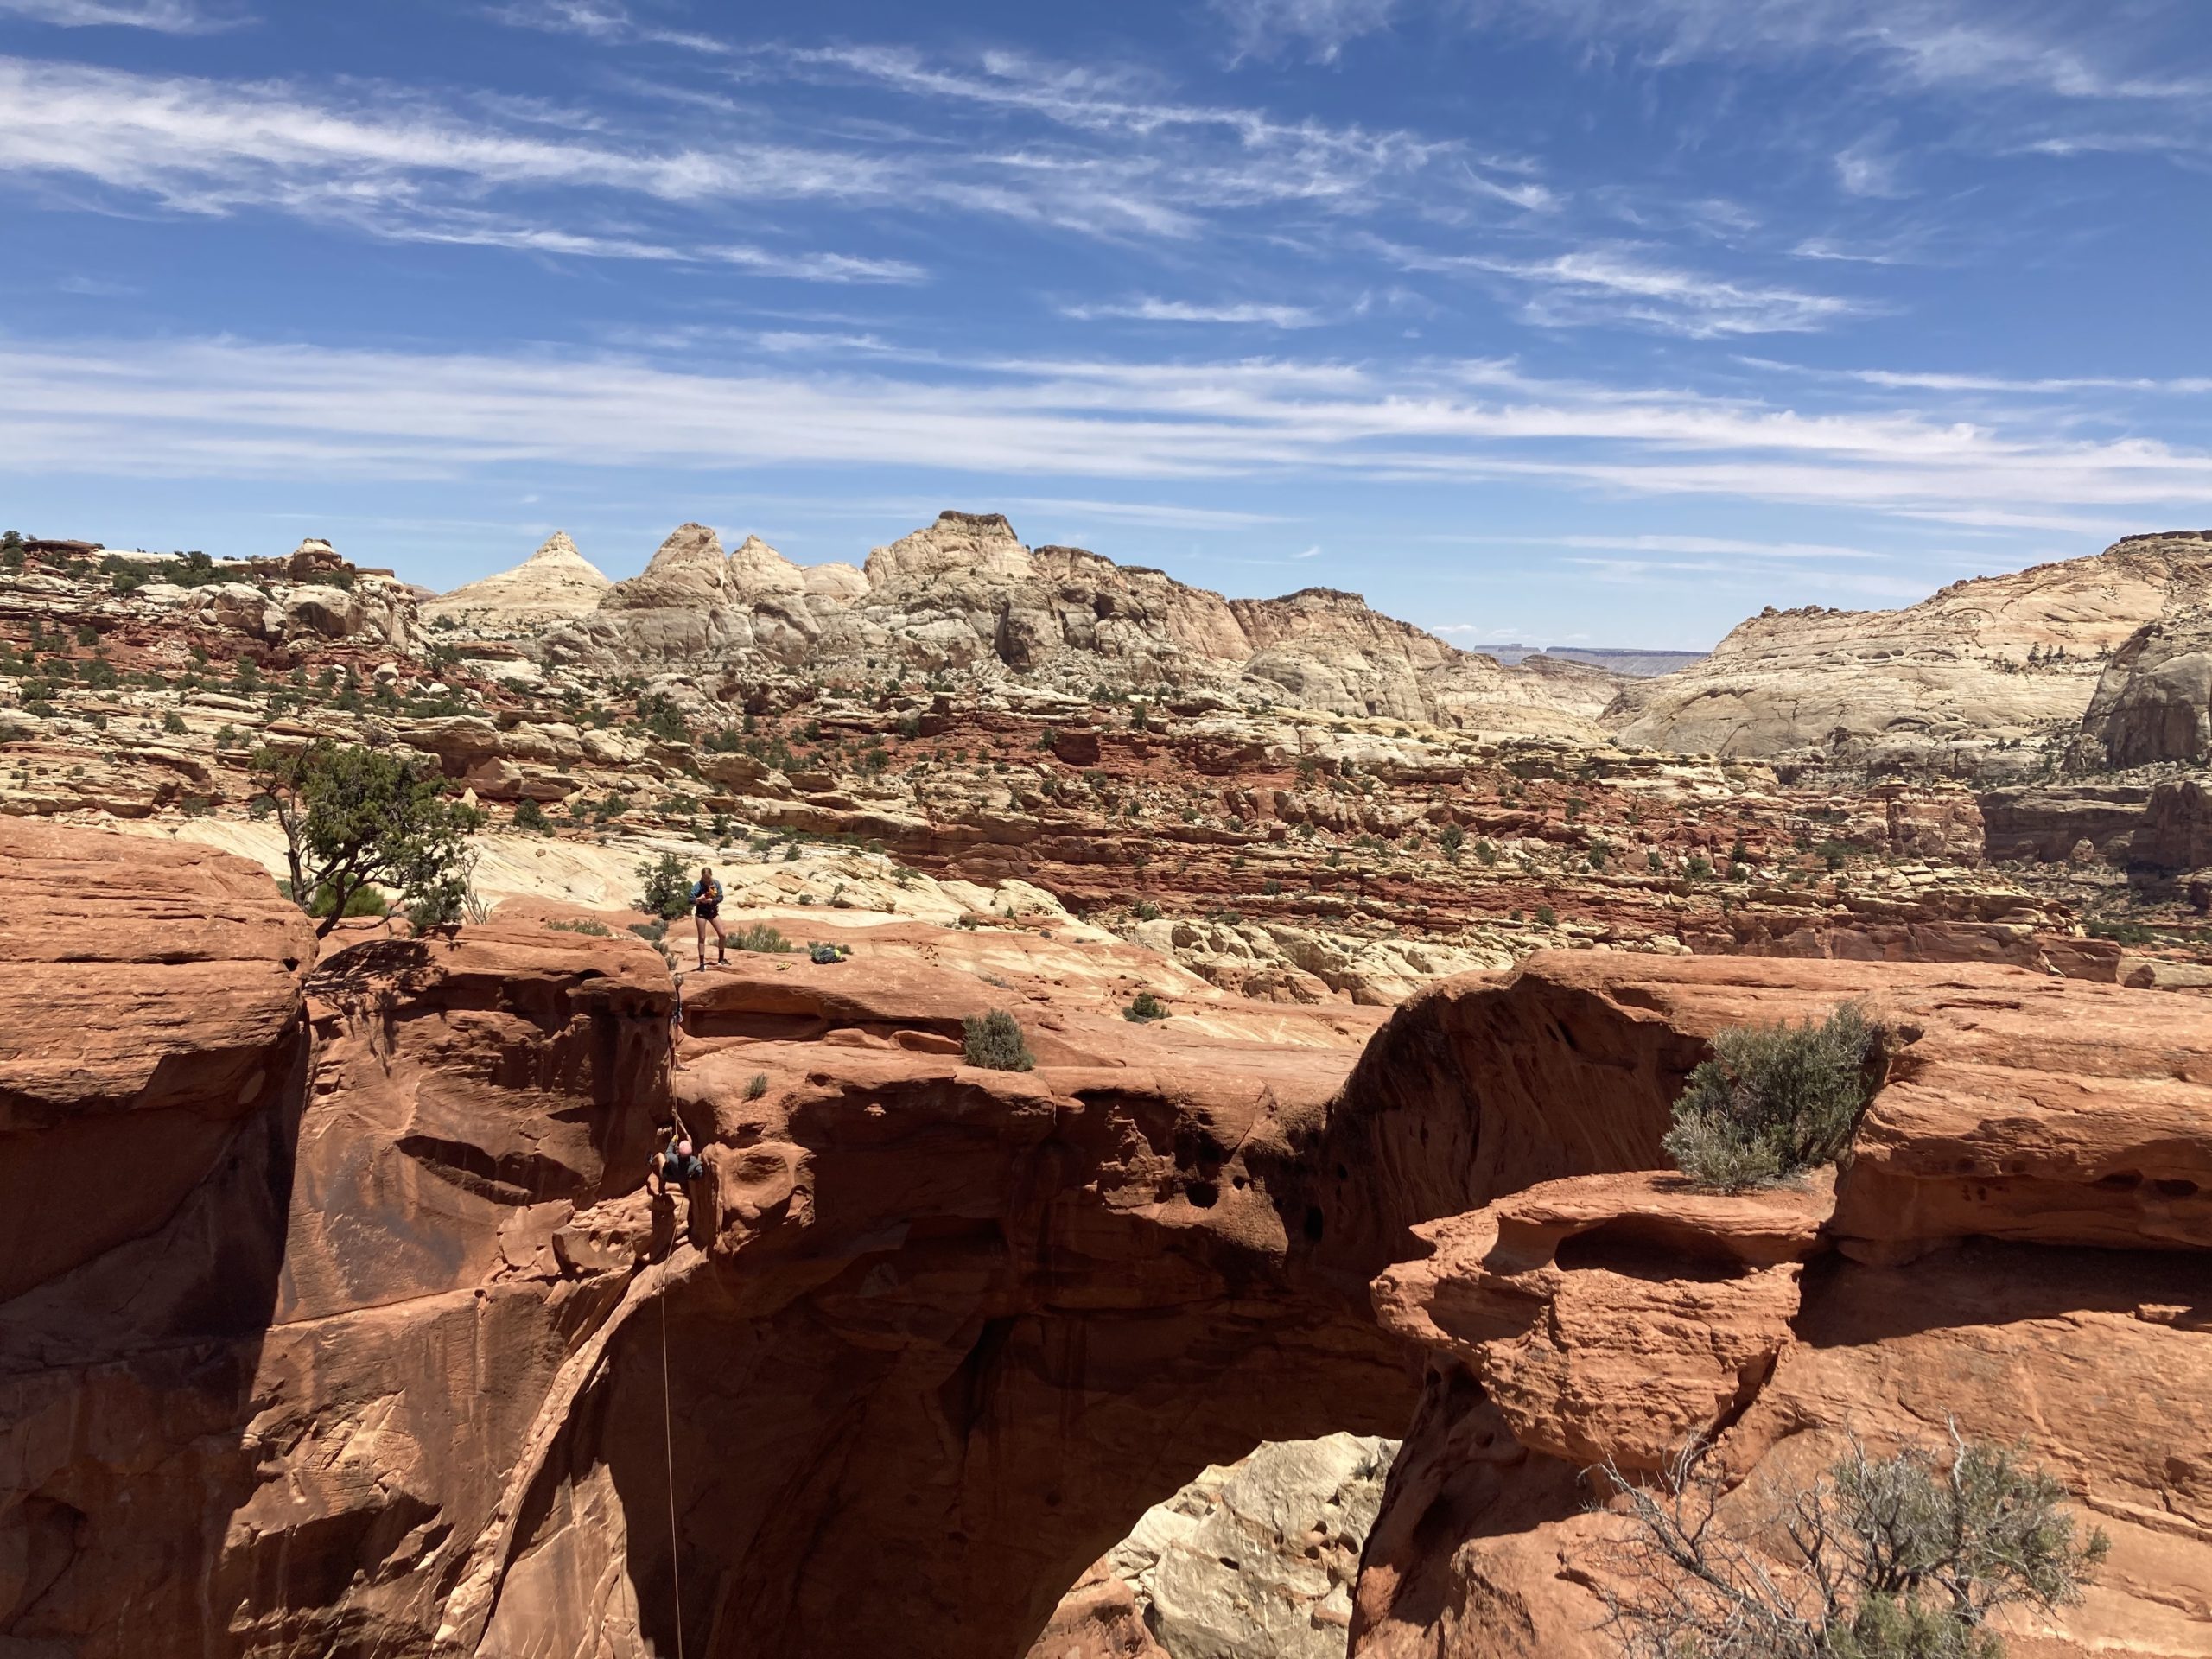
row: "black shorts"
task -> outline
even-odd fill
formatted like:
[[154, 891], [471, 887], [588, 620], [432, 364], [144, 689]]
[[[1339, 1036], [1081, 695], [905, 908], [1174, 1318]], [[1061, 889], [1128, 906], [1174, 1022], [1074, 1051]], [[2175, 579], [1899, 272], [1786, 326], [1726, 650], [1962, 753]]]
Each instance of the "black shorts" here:
[[718, 918], [719, 902], [709, 902], [702, 901], [695, 906], [695, 914], [702, 919], [714, 920]]

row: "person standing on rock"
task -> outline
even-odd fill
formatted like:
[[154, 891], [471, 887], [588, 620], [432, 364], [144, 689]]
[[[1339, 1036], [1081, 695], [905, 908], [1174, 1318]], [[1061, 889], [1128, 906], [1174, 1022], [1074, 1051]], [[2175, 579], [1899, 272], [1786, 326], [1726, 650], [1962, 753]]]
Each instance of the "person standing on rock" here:
[[725, 931], [718, 918], [722, 891], [710, 868], [702, 867], [698, 880], [691, 889], [690, 899], [695, 917], [699, 969], [705, 967], [705, 942], [709, 928], [712, 929], [717, 941], [717, 963], [727, 963], [727, 944]]

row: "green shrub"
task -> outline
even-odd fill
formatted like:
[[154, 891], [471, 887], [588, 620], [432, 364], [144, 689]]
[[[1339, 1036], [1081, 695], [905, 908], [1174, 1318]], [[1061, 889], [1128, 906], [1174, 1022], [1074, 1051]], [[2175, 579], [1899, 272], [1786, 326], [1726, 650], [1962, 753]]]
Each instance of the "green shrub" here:
[[1535, 919], [1538, 925], [1548, 928], [1556, 925], [1556, 913], [1552, 906], [1547, 905], [1538, 906], [1535, 912]]
[[1842, 1155], [1878, 1080], [1884, 1034], [1858, 1004], [1845, 1004], [1821, 1023], [1729, 1028], [1715, 1033], [1712, 1057], [1691, 1071], [1662, 1145], [1681, 1171], [1698, 1185], [1729, 1192], [1781, 1182]]
[[564, 931], [593, 937], [612, 937], [612, 930], [593, 918], [576, 919], [556, 919], [547, 922], [545, 926], [556, 931]]
[[635, 868], [643, 889], [639, 908], [669, 921], [682, 917], [690, 907], [691, 882], [685, 864], [672, 853], [663, 853], [658, 860], [643, 861]]
[[[346, 898], [343, 912], [345, 918], [382, 917], [389, 913], [389, 906], [382, 893], [373, 887], [362, 887], [354, 889]], [[317, 888], [313, 901], [307, 908], [308, 915], [318, 919], [331, 918], [336, 906], [336, 897], [330, 885], [326, 884]]]
[[162, 722], [163, 732], [172, 735], [186, 735], [189, 729], [180, 714], [173, 709], [163, 713]]
[[766, 1094], [769, 1086], [769, 1081], [766, 1073], [757, 1073], [748, 1081], [744, 1092], [744, 1098], [747, 1100], [759, 1099]]
[[763, 923], [756, 922], [728, 935], [728, 946], [741, 950], [774, 954], [790, 953], [795, 950], [793, 944], [775, 927]]
[[[1630, 1525], [1628, 1534], [1597, 1546], [1605, 1567], [1610, 1630], [1634, 1659], [1759, 1656], [1777, 1659], [2002, 1659], [2006, 1645], [1988, 1624], [2004, 1607], [2024, 1605], [2046, 1611], [2077, 1603], [2110, 1548], [2101, 1529], [2081, 1536], [2059, 1481], [2010, 1448], [1962, 1438], [1954, 1427], [1950, 1444], [1938, 1450], [1909, 1447], [1878, 1459], [1856, 1441], [1821, 1477], [1791, 1479], [1770, 1491], [1771, 1530], [1756, 1533], [1721, 1503], [1726, 1484], [1706, 1466], [1702, 1445], [1681, 1454], [1659, 1484], [1631, 1480], [1609, 1464], [1601, 1470]], [[1815, 1570], [1775, 1571], [1776, 1535], [1787, 1540], [1785, 1562]]]
[[1138, 920], [1148, 922], [1160, 919], [1162, 913], [1158, 905], [1147, 899], [1138, 901], [1132, 912]]
[[1169, 1018], [1169, 1009], [1148, 990], [1141, 990], [1123, 1011], [1125, 1020], [1140, 1023], [1160, 1020]]
[[963, 1022], [963, 1049], [966, 1064], [981, 1068], [1013, 1071], [1032, 1071], [1035, 1063], [1019, 1024], [1010, 1014], [1001, 1010], [993, 1010], [981, 1016], [968, 1016]]
[[658, 945], [664, 940], [668, 931], [668, 922], [663, 918], [647, 922], [630, 924], [630, 931], [650, 943]]
[[1457, 823], [1446, 823], [1438, 833], [1439, 844], [1448, 861], [1457, 862], [1465, 839], [1465, 830]]
[[537, 799], [526, 798], [516, 805], [512, 816], [513, 826], [518, 830], [538, 834], [550, 833], [553, 827], [550, 820]]

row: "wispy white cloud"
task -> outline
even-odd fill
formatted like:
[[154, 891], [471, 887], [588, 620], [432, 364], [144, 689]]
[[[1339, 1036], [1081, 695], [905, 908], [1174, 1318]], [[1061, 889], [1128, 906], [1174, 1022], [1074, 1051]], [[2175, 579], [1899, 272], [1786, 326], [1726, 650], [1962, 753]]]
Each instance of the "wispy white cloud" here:
[[235, 14], [213, 14], [190, 0], [0, 0], [0, 17], [16, 16], [64, 28], [125, 27], [181, 35], [212, 33], [236, 26], [243, 20]]
[[[753, 54], [774, 73], [836, 74], [980, 111], [1014, 109], [1052, 124], [1051, 140], [935, 131], [927, 143], [903, 130], [814, 127], [788, 142], [752, 111], [653, 128], [564, 124], [475, 99], [476, 115], [397, 86], [327, 88], [150, 74], [21, 58], [0, 58], [0, 174], [81, 182], [195, 215], [271, 211], [391, 237], [627, 258], [691, 259], [738, 208], [802, 204], [842, 213], [931, 214], [1024, 223], [1087, 238], [1187, 241], [1217, 234], [1233, 215], [1290, 210], [1366, 216], [1435, 201], [1541, 201], [1542, 186], [1458, 143], [1131, 95], [1115, 77], [988, 54], [976, 69], [950, 69], [893, 48]], [[855, 257], [813, 261], [832, 280], [912, 280], [910, 265]], [[612, 15], [595, 4], [578, 12], [580, 29]]]
[[1211, 10], [1227, 26], [1237, 53], [1273, 59], [1294, 46], [1302, 47], [1315, 61], [1333, 61], [1350, 41], [1386, 26], [1397, 9], [1397, 0], [1211, 0]]
[[[1441, 204], [1465, 198], [1541, 212], [1556, 204], [1527, 157], [1476, 151], [1461, 140], [1432, 138], [1405, 129], [1286, 119], [1243, 105], [1189, 102], [1167, 95], [1140, 70], [1059, 63], [1008, 50], [986, 51], [971, 60], [949, 62], [901, 46], [853, 45], [809, 48], [761, 48], [754, 55], [759, 63], [790, 73], [862, 82], [918, 100], [1039, 119], [1066, 132], [1115, 141], [1111, 147], [1078, 151], [1084, 168], [1183, 209], [1246, 207], [1270, 202], [1299, 203], [1363, 214], [1418, 188], [1420, 198]], [[1071, 158], [1028, 147], [1018, 153], [1024, 164], [1065, 171]]]
[[1749, 365], [1819, 379], [1854, 382], [1888, 390], [1913, 390], [1947, 393], [1979, 392], [2032, 396], [2059, 395], [2087, 391], [2112, 391], [2182, 396], [2212, 394], [2212, 377], [2156, 378], [2094, 376], [2025, 377], [1937, 372], [1818, 368], [1756, 358], [1740, 359]]
[[1925, 87], [2026, 88], [2063, 99], [2181, 102], [2203, 95], [2212, 79], [2129, 63], [2120, 54], [2125, 40], [2105, 13], [2053, 16], [2050, 8], [1999, 7], [1978, 0], [1455, 0], [1456, 8], [1471, 18], [1567, 35], [1619, 50], [1644, 47], [1657, 64], [1755, 57], [1859, 59], [1882, 65], [1900, 79]]
[[[655, 150], [478, 125], [397, 93], [350, 105], [270, 83], [228, 83], [0, 57], [0, 172], [74, 178], [146, 196], [177, 211], [217, 215], [251, 207], [353, 222], [383, 231], [468, 239], [495, 233], [500, 222], [474, 203], [486, 190], [588, 189], [679, 205], [823, 198], [880, 202], [901, 188], [898, 168], [875, 158], [764, 144]], [[548, 248], [573, 234], [576, 251], [651, 257], [672, 257], [647, 240], [551, 229]]]
[[1303, 306], [1243, 302], [1210, 304], [1145, 297], [1133, 302], [1065, 305], [1060, 315], [1077, 321], [1115, 319], [1169, 322], [1260, 325], [1282, 329], [1300, 328], [1319, 325], [1323, 320], [1314, 310]]
[[1322, 547], [1317, 544], [1310, 546], [1303, 550], [1291, 556], [1294, 559], [1306, 560], [1321, 556], [1324, 550]]
[[671, 46], [721, 56], [735, 49], [717, 38], [695, 31], [671, 29], [641, 22], [628, 7], [609, 0], [514, 0], [510, 3], [490, 6], [486, 14], [497, 21], [516, 27], [577, 36], [603, 43], [645, 43]]
[[1293, 521], [1282, 516], [1235, 510], [1199, 508], [1170, 503], [1127, 502], [1056, 497], [1016, 496], [1006, 499], [1005, 505], [1018, 510], [1085, 517], [1157, 528], [1211, 531], [1239, 530]]
[[1522, 292], [1525, 319], [1542, 326], [1633, 323], [1700, 340], [1758, 334], [1815, 332], [1875, 310], [1865, 302], [1783, 287], [1733, 282], [1649, 261], [1637, 248], [1609, 247], [1583, 249], [1537, 259], [1432, 251], [1377, 240], [1373, 245], [1405, 270], [1506, 278]]
[[1427, 539], [1457, 543], [1693, 555], [1721, 555], [1763, 560], [1878, 559], [1885, 555], [1842, 544], [1764, 541], [1698, 536], [1643, 534], [1614, 536], [1585, 535], [1534, 537], [1438, 535]]
[[1875, 134], [1864, 138], [1837, 153], [1834, 162], [1839, 187], [1847, 196], [1887, 198], [1903, 194], [1901, 158], [1890, 148], [1888, 134]]
[[[1656, 578], [1664, 582], [1691, 576], [1707, 583], [1717, 578], [1746, 579], [1750, 575], [1742, 567], [1711, 561], [1574, 558], [1567, 562], [1585, 569], [1592, 580], [1639, 585]], [[1910, 602], [1927, 596], [1933, 584], [1919, 578], [1808, 569], [1792, 573], [1794, 583], [1817, 590]], [[1771, 579], [1764, 573], [1755, 580], [1762, 582]]]
[[706, 372], [631, 357], [340, 351], [211, 341], [0, 347], [0, 464], [17, 474], [80, 470], [200, 476], [265, 475], [311, 468], [334, 475], [449, 477], [512, 463], [721, 470], [843, 463], [933, 468], [963, 475], [1177, 480], [1284, 476], [1440, 481], [1511, 480], [1573, 492], [1799, 503], [1914, 518], [1973, 512], [1999, 500], [2012, 513], [2200, 517], [2212, 499], [2212, 454], [2143, 438], [2083, 442], [2018, 411], [2005, 427], [1946, 421], [1910, 410], [1813, 415], [1748, 401], [1654, 391], [1637, 398], [1533, 380], [1494, 400], [1456, 363], [1374, 366], [1255, 359], [1205, 364], [978, 359], [945, 371], [801, 372], [787, 365]]

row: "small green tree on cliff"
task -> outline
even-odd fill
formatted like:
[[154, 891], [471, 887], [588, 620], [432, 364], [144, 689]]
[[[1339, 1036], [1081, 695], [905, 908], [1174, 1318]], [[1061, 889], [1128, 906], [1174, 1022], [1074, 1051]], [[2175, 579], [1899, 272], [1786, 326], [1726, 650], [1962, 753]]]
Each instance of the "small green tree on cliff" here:
[[272, 813], [285, 834], [292, 897], [315, 918], [318, 937], [327, 936], [371, 884], [402, 893], [410, 920], [418, 928], [455, 923], [465, 914], [474, 857], [467, 836], [483, 823], [483, 815], [446, 795], [444, 779], [427, 763], [385, 751], [317, 740], [296, 750], [259, 749], [253, 757], [256, 810]]

